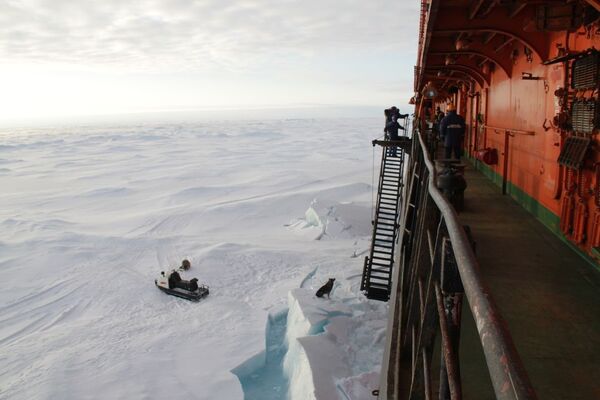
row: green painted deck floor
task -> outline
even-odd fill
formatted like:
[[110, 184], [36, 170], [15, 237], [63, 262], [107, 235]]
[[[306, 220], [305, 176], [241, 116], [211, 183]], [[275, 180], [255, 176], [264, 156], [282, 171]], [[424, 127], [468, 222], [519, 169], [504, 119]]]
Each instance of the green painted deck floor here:
[[[476, 244], [476, 252], [483, 275], [506, 322], [539, 399], [600, 399], [600, 272], [581, 257], [508, 196], [502, 196], [500, 189], [470, 165], [465, 173], [468, 185], [465, 195], [465, 210], [459, 215], [462, 222], [471, 227]], [[460, 352], [464, 397], [470, 399], [486, 399], [494, 397], [474, 323], [465, 301]]]

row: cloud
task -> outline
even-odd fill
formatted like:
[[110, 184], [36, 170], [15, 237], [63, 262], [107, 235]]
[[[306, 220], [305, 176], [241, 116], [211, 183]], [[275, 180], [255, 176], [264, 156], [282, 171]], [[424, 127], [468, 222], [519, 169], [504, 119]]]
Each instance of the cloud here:
[[9, 0], [0, 3], [0, 59], [9, 62], [60, 63], [92, 68], [157, 71], [168, 70], [193, 71], [215, 69], [259, 69], [264, 63], [283, 63], [296, 59], [306, 59], [325, 52], [348, 51], [363, 49], [386, 51], [412, 50], [416, 45], [417, 1], [311, 0], [298, 1], [282, 0], [140, 0], [136, 1], [114, 0], [92, 1], [52, 0]]

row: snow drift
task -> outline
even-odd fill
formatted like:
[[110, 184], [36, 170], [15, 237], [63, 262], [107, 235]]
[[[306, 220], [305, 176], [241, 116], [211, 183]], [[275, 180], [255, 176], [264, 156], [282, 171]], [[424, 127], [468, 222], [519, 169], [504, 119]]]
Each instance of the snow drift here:
[[[369, 132], [380, 132], [380, 118], [371, 119], [251, 121], [115, 126], [94, 126], [1, 132], [0, 157], [0, 272], [0, 399], [87, 399], [100, 397], [114, 399], [242, 399], [246, 394], [232, 370], [258, 354], [253, 366], [264, 364], [271, 355], [281, 357], [280, 376], [289, 381], [279, 391], [309, 395], [297, 383], [313, 378], [314, 394], [360, 386], [368, 374], [378, 370], [386, 307], [361, 300], [358, 293], [362, 261], [359, 255], [369, 247], [372, 155]], [[178, 266], [185, 257], [193, 266], [182, 278], [196, 277], [210, 286], [211, 295], [197, 305], [165, 294], [154, 288], [154, 278], [162, 270]], [[334, 371], [324, 383], [315, 376], [316, 348], [332, 353]], [[336, 277], [337, 285], [331, 300], [312, 305], [312, 294], [328, 277]], [[334, 343], [361, 343], [342, 357]], [[285, 356], [306, 360], [302, 364], [284, 366]], [[270, 346], [267, 351], [265, 329], [268, 320]], [[323, 146], [325, 140], [345, 146]], [[341, 309], [345, 315], [330, 314]]]

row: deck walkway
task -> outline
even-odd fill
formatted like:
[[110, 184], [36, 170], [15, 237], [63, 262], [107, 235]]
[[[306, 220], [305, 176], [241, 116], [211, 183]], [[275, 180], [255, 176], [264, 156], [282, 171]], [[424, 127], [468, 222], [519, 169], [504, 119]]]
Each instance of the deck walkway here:
[[[484, 278], [489, 285], [511, 333], [539, 399], [581, 400], [600, 399], [600, 273], [548, 230], [530, 214], [507, 196], [502, 196], [499, 188], [469, 165], [465, 173], [468, 185], [465, 195], [465, 209], [460, 215], [461, 221], [470, 226], [477, 244], [477, 255]], [[463, 313], [463, 331], [461, 339], [461, 371], [465, 399], [494, 399], [474, 323], [467, 309]]]

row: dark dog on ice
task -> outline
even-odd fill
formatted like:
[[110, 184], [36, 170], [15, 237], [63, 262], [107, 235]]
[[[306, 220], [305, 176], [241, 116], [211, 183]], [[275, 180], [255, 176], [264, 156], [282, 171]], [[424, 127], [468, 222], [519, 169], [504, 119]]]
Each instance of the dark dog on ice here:
[[320, 287], [316, 293], [316, 296], [320, 298], [324, 296], [325, 294], [329, 298], [330, 298], [330, 294], [332, 290], [334, 284], [335, 278], [330, 278], [326, 284], [324, 284], [321, 288]]

